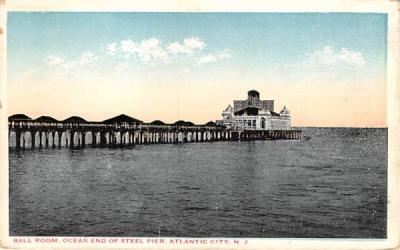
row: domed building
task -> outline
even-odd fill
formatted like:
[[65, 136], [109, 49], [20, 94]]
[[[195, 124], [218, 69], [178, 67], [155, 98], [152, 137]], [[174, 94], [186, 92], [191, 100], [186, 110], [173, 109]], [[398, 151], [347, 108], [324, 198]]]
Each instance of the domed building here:
[[282, 110], [278, 113], [274, 112], [274, 100], [260, 100], [260, 95], [258, 91], [254, 90], [248, 91], [248, 96], [247, 100], [235, 100], [233, 108], [230, 104], [222, 113], [223, 120], [217, 120], [217, 124], [225, 126], [229, 129], [240, 130], [291, 130], [291, 118], [289, 110], [284, 106]]

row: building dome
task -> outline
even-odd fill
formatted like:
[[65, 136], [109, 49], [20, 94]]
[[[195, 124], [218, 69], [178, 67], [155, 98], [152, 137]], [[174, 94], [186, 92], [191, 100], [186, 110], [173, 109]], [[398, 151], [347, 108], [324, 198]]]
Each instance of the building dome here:
[[249, 92], [248, 90], [248, 97], [258, 97], [258, 99], [260, 95], [258, 91], [254, 90], [250, 90]]
[[281, 115], [290, 115], [290, 112], [286, 107], [285, 105], [282, 110], [280, 112]]
[[225, 114], [229, 114], [233, 112], [233, 109], [231, 105], [227, 105], [229, 106], [222, 112]]

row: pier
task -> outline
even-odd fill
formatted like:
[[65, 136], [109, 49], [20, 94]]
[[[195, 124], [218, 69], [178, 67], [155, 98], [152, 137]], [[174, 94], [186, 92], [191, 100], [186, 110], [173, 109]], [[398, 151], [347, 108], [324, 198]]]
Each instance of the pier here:
[[161, 121], [157, 120], [150, 123], [145, 123], [139, 120], [123, 114], [101, 122], [97, 122], [87, 121], [81, 117], [73, 116], [67, 119], [60, 121], [48, 116], [42, 116], [34, 120], [27, 116], [22, 114], [18, 114], [9, 117], [9, 147], [19, 149], [50, 148], [58, 148], [65, 147], [75, 149], [90, 147], [132, 147], [137, 144], [176, 143], [227, 141], [269, 140], [286, 139], [301, 139], [301, 130], [235, 130], [224, 127], [211, 122], [202, 125], [198, 125], [185, 121], [178, 121], [172, 124], [166, 124]]

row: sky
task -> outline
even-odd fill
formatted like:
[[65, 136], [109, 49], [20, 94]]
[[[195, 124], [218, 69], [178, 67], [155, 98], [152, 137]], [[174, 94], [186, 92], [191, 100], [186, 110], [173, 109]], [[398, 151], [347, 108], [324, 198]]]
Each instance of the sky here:
[[262, 99], [275, 99], [275, 111], [280, 111], [284, 104], [292, 113], [292, 126], [364, 127], [386, 127], [386, 54], [387, 18], [386, 14], [360, 13], [151, 13], [41, 12], [9, 12], [7, 23], [7, 94], [9, 115], [22, 112], [33, 118], [43, 115], [48, 115], [61, 120], [76, 114], [88, 120], [100, 121], [123, 113], [147, 122], [158, 119], [167, 122], [187, 120], [200, 124], [221, 118], [221, 112], [235, 100], [246, 99], [248, 90], [255, 89], [259, 91]]

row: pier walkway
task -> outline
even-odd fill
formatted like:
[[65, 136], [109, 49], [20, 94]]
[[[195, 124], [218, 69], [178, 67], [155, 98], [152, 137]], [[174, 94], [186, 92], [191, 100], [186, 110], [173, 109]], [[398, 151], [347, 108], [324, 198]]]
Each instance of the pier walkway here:
[[297, 130], [283, 130], [279, 131], [273, 130], [245, 130], [237, 131], [227, 129], [212, 122], [202, 125], [196, 125], [190, 122], [180, 121], [173, 124], [166, 124], [160, 121], [155, 121], [151, 123], [144, 123], [141, 121], [125, 115], [121, 115], [101, 122], [93, 122], [87, 121], [82, 118], [74, 116], [64, 120], [60, 121], [48, 116], [42, 116], [34, 120], [23, 114], [18, 114], [9, 117], [9, 147], [18, 149], [39, 148], [59, 148], [63, 147], [72, 148], [97, 147], [129, 147], [138, 144], [169, 143], [203, 142], [218, 141], [263, 140], [286, 139], [301, 139], [301, 131]]

